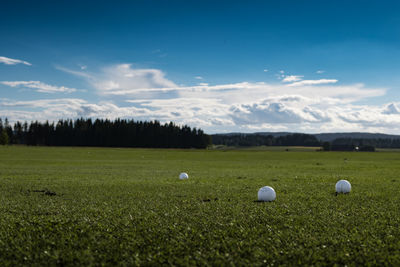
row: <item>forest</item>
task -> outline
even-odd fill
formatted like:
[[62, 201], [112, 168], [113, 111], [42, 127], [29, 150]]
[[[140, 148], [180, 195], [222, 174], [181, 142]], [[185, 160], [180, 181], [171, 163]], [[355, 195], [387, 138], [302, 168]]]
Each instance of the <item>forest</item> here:
[[327, 151], [373, 151], [377, 148], [400, 148], [400, 139], [392, 138], [338, 138], [330, 142], [323, 142], [313, 135], [298, 133], [276, 136], [261, 134], [247, 134], [241, 133], [208, 135], [200, 129], [177, 125], [172, 122], [163, 124], [158, 121], [140, 121], [120, 119], [115, 120], [82, 118], [74, 120], [68, 119], [56, 122], [15, 122], [12, 126], [6, 117], [3, 121], [0, 117], [0, 144], [15, 144], [35, 146], [83, 146], [106, 147], [131, 147], [154, 148], [206, 148], [211, 145], [239, 146], [298, 146], [321, 147]]
[[212, 141], [214, 145], [239, 146], [300, 146], [323, 147], [323, 150], [342, 151], [350, 151], [354, 150], [363, 151], [374, 151], [374, 148], [400, 148], [400, 139], [396, 138], [338, 138], [330, 142], [323, 142], [313, 135], [311, 134], [300, 134], [302, 133], [289, 134], [281, 136], [276, 136], [261, 134], [248, 134], [239, 133], [235, 134], [218, 134], [212, 135]]
[[320, 146], [321, 142], [313, 135], [296, 133], [297, 134], [290, 134], [282, 136], [275, 137], [271, 135], [253, 134], [220, 134], [212, 135], [212, 140], [214, 145], [239, 146]]
[[211, 137], [203, 132], [201, 129], [191, 128], [188, 126], [178, 126], [171, 122], [163, 124], [157, 121], [139, 121], [119, 119], [114, 120], [102, 119], [93, 120], [80, 118], [75, 120], [60, 120], [56, 123], [42, 122], [37, 121], [29, 123], [16, 122], [12, 127], [6, 118], [4, 121], [0, 119], [0, 144], [23, 144], [33, 146], [39, 145], [46, 146], [85, 146], [108, 147], [132, 147], [155, 148], [205, 148], [211, 144]]

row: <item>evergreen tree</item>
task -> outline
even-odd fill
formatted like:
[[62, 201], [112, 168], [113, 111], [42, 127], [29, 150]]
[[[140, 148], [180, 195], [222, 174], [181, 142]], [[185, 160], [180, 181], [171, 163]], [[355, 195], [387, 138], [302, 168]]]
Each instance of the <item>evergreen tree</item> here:
[[13, 132], [10, 126], [11, 133], [15, 136], [15, 143], [31, 145], [75, 146], [97, 146], [120, 147], [148, 147], [171, 148], [205, 148], [211, 144], [211, 138], [202, 131], [196, 128], [192, 129], [188, 126], [179, 127], [171, 123], [162, 125], [159, 121], [144, 122], [140, 121], [116, 119], [114, 121], [99, 119], [94, 120], [81, 118], [74, 121], [70, 120], [59, 120], [56, 124], [47, 122], [43, 123], [36, 121], [29, 124], [25, 123], [23, 125], [19, 122], [15, 123]]
[[0, 134], [0, 145], [7, 145], [9, 142], [9, 138], [7, 132], [5, 128], [3, 128]]
[[22, 124], [20, 122], [16, 122], [14, 125], [14, 144], [22, 144], [24, 143], [23, 128]]

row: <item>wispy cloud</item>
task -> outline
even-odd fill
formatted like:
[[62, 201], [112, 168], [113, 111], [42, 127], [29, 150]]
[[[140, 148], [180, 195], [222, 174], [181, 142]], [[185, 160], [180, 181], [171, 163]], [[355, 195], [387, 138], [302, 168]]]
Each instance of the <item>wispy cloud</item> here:
[[110, 93], [112, 94], [113, 91], [128, 90], [134, 91], [144, 89], [152, 89], [165, 88], [178, 87], [175, 83], [165, 78], [165, 74], [161, 70], [155, 69], [133, 69], [130, 64], [119, 64], [121, 65], [116, 65], [103, 69], [103, 72], [98, 75], [96, 80], [91, 80], [92, 85], [100, 92], [105, 94]]
[[284, 82], [294, 82], [302, 80], [302, 78], [305, 76], [297, 75], [287, 75], [289, 76], [285, 76], [285, 78], [281, 81]]
[[122, 90], [131, 91], [147, 89], [160, 89], [165, 88], [178, 87], [175, 83], [165, 78], [165, 73], [157, 69], [136, 69], [132, 68], [131, 64], [120, 64], [118, 65], [113, 65], [102, 69], [101, 73], [90, 74], [77, 71], [73, 71], [58, 67], [60, 69], [75, 75], [87, 78], [88, 82], [102, 94], [113, 94], [113, 92], [118, 92]]
[[71, 93], [76, 91], [76, 89], [74, 88], [70, 88], [63, 86], [55, 86], [51, 85], [38, 81], [1, 81], [0, 84], [6, 85], [12, 87], [22, 87], [36, 89], [37, 92], [44, 93], [60, 93], [58, 92], [67, 93]]
[[195, 76], [194, 78], [199, 80], [203, 80], [203, 77], [201, 76]]
[[201, 83], [191, 86], [181, 86], [166, 78], [165, 73], [157, 69], [135, 69], [129, 64], [122, 64], [108, 66], [95, 73], [91, 73], [71, 70], [60, 67], [57, 68], [68, 73], [85, 78], [90, 85], [95, 88], [100, 95], [105, 96], [134, 97], [138, 99], [160, 98], [161, 94], [165, 98], [195, 97], [196, 98], [214, 98], [223, 99], [230, 103], [239, 103], [248, 101], [252, 101], [276, 95], [287, 95], [300, 94], [306, 97], [316, 97], [314, 96], [337, 98], [344, 102], [350, 102], [362, 99], [368, 97], [380, 96], [385, 94], [386, 90], [381, 88], [366, 88], [363, 84], [343, 85], [334, 85], [339, 80], [333, 79], [305, 80], [295, 81], [302, 77], [299, 75], [293, 75], [285, 77], [288, 83], [283, 83], [247, 82], [220, 84], [213, 85], [206, 83]]
[[285, 76], [284, 72], [285, 74], [285, 71], [283, 70], [281, 70], [276, 74], [273, 75], [276, 76], [277, 79], [282, 80]]
[[156, 54], [161, 58], [165, 57], [169, 54], [165, 53], [162, 53], [164, 52], [160, 49], [156, 49], [152, 51], [151, 50], [151, 54]]
[[345, 85], [340, 86], [325, 84], [317, 84], [293, 86], [290, 84], [268, 84], [263, 82], [257, 83], [241, 82], [243, 83], [226, 84], [212, 85], [205, 83], [193, 86], [181, 86], [161, 88], [130, 89], [122, 89], [106, 90], [101, 92], [102, 95], [119, 96], [124, 98], [131, 97], [146, 99], [151, 98], [157, 98], [161, 96], [171, 98], [189, 97], [202, 98], [214, 98], [223, 99], [228, 103], [241, 103], [278, 95], [285, 95], [300, 94], [307, 97], [319, 96], [322, 97], [327, 97], [339, 99], [343, 102], [352, 102], [366, 98], [380, 96], [385, 94], [386, 90], [378, 88], [365, 88], [363, 84]]
[[317, 70], [316, 73], [319, 74], [325, 73], [325, 71], [323, 70]]
[[269, 70], [268, 69], [264, 69], [263, 72], [268, 72]]
[[82, 67], [80, 71], [74, 70], [69, 69], [61, 66], [56, 65], [55, 67], [56, 69], [64, 72], [67, 73], [77, 76], [82, 77], [87, 79], [91, 79], [95, 77], [93, 77], [87, 72], [83, 69], [82, 70]]
[[2, 63], [8, 65], [24, 64], [25, 65], [31, 66], [32, 64], [26, 61], [15, 59], [5, 57], [1, 56], [0, 57], [0, 63]]
[[288, 86], [297, 86], [314, 85], [329, 84], [336, 83], [339, 81], [335, 79], [319, 79], [317, 80], [303, 80], [289, 84]]

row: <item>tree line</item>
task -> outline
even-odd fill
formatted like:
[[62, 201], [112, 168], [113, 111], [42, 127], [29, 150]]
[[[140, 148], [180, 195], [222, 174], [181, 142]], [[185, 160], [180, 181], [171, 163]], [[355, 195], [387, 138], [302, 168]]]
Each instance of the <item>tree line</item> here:
[[239, 146], [304, 146], [321, 147], [325, 150], [342, 151], [351, 151], [355, 150], [362, 151], [373, 151], [377, 148], [400, 148], [400, 139], [386, 138], [378, 138], [374, 139], [366, 138], [338, 138], [330, 142], [324, 142], [319, 140], [314, 135], [294, 133], [296, 134], [291, 134], [275, 137], [271, 135], [259, 134], [220, 134], [212, 135], [212, 140], [214, 145]]
[[297, 133], [279, 136], [260, 134], [216, 134], [211, 136], [206, 134], [201, 130], [187, 126], [177, 126], [173, 122], [162, 124], [157, 121], [139, 121], [120, 119], [113, 120], [99, 119], [94, 120], [81, 118], [74, 120], [69, 119], [51, 123], [47, 122], [17, 122], [12, 126], [7, 119], [3, 121], [0, 117], [0, 144], [16, 144], [54, 146], [85, 146], [164, 148], [205, 148], [210, 145], [241, 146], [306, 146], [321, 147], [325, 150], [345, 150], [374, 151], [376, 147], [381, 148], [400, 148], [400, 139], [388, 138], [338, 138], [330, 142], [323, 142], [317, 139], [314, 135]]
[[296, 133], [292, 134], [275, 137], [271, 135], [253, 134], [220, 134], [212, 135], [212, 140], [214, 145], [239, 146], [321, 146], [321, 142], [313, 135]]
[[12, 127], [6, 118], [4, 121], [0, 117], [0, 144], [24, 144], [34, 146], [38, 145], [49, 146], [87, 146], [110, 147], [132, 147], [155, 148], [205, 148], [211, 144], [211, 137], [203, 132], [201, 129], [191, 128], [188, 126], [177, 126], [173, 122], [162, 124], [158, 121], [139, 121], [120, 119], [113, 120], [103, 119], [97, 119], [95, 120], [82, 118], [74, 120], [69, 119], [56, 122], [36, 122], [26, 123], [16, 122]]
[[376, 138], [372, 139], [364, 138], [338, 138], [330, 142], [324, 142], [322, 145], [325, 150], [350, 150], [369, 151], [373, 151], [377, 148], [400, 148], [400, 139], [390, 138]]

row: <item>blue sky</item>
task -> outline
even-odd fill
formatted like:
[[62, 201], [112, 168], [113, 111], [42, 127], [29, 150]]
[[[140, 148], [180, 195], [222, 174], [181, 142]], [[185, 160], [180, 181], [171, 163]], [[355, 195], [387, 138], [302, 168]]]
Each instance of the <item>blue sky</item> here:
[[53, 120], [64, 118], [92, 117], [171, 121], [205, 129], [207, 133], [223, 132], [287, 131], [316, 132], [359, 131], [400, 133], [400, 45], [400, 3], [393, 1], [115, 1], [13, 1], [2, 0], [0, 21], [0, 117], [8, 117], [10, 121]]

